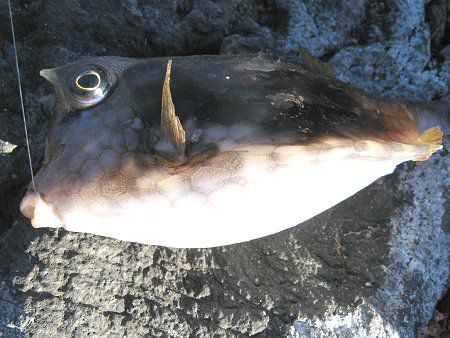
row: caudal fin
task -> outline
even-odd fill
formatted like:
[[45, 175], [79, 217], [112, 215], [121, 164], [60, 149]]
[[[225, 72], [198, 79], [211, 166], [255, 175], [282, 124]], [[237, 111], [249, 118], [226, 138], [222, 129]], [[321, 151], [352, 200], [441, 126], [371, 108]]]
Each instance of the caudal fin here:
[[408, 106], [408, 110], [411, 115], [416, 122], [419, 129], [420, 133], [422, 133], [431, 128], [439, 127], [445, 135], [450, 135], [450, 96], [448, 93], [447, 96], [440, 100], [427, 103], [410, 103]]

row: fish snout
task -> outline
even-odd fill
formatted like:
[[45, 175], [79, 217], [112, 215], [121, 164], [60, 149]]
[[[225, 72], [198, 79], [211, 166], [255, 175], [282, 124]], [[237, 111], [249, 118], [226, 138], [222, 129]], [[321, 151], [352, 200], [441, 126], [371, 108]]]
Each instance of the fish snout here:
[[37, 193], [33, 192], [28, 192], [24, 197], [21, 202], [20, 205], [20, 210], [22, 214], [26, 217], [30, 219], [33, 219], [34, 215], [35, 207], [37, 203], [37, 199], [39, 198]]
[[20, 204], [20, 210], [23, 215], [31, 220], [32, 226], [36, 228], [46, 227], [50, 227], [55, 228], [64, 226], [61, 219], [57, 216], [52, 206], [43, 200], [39, 193], [33, 191], [29, 191], [22, 200]]

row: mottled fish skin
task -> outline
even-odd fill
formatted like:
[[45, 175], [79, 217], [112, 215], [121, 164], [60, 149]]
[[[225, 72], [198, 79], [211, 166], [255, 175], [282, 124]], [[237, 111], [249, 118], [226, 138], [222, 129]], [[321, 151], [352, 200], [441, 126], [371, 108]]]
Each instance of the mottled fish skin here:
[[[48, 137], [44, 165], [36, 176], [36, 193], [30, 192], [22, 203], [22, 210], [35, 226], [63, 226], [70, 230], [88, 232], [141, 243], [185, 247], [203, 247], [229, 244], [252, 239], [285, 229], [309, 218], [344, 199], [393, 169], [397, 164], [407, 160], [424, 160], [439, 148], [439, 130], [432, 127], [448, 128], [448, 115], [441, 111], [444, 107], [382, 99], [370, 96], [357, 89], [328, 76], [309, 71], [297, 64], [264, 56], [251, 57], [229, 56], [197, 56], [193, 57], [173, 57], [170, 87], [176, 111], [186, 134], [186, 160], [182, 163], [171, 163], [158, 149], [161, 133], [161, 96], [168, 58], [138, 59], [107, 57], [89, 59], [44, 72], [55, 88], [57, 99], [54, 116]], [[99, 64], [111, 73], [112, 87], [106, 98], [93, 106], [83, 106], [71, 94], [69, 84], [77, 70]], [[296, 199], [302, 203], [303, 211], [296, 211]], [[259, 208], [273, 209], [265, 215]]]

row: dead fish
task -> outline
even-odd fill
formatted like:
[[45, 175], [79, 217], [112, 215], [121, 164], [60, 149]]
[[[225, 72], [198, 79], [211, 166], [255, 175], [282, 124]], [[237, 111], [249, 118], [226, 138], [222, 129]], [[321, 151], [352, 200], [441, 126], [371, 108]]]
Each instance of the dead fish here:
[[69, 231], [84, 232], [135, 242], [173, 247], [213, 247], [246, 241], [272, 234], [301, 223], [347, 198], [382, 176], [392, 172], [398, 164], [408, 160], [422, 161], [441, 148], [442, 130], [449, 130], [449, 108], [443, 103], [426, 103], [403, 102], [371, 96], [334, 78], [328, 66], [311, 59], [304, 65], [260, 55], [254, 57], [232, 56], [203, 56], [139, 59], [116, 57], [91, 58], [57, 68], [41, 70], [41, 75], [51, 82], [56, 94], [54, 114], [47, 140], [44, 164], [35, 177], [36, 191], [30, 190], [21, 202], [21, 211], [37, 227], [63, 227]]

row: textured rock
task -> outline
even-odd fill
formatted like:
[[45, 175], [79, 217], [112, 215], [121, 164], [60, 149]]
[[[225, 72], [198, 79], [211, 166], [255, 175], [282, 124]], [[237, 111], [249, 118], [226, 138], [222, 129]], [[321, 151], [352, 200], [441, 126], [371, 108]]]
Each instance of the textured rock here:
[[290, 4], [291, 19], [289, 25], [289, 31], [285, 43], [285, 48], [287, 52], [294, 52], [301, 47], [305, 47], [313, 55], [318, 57], [327, 53], [331, 53], [343, 47], [352, 39], [351, 32], [359, 26], [364, 18], [365, 4], [365, 0], [356, 0], [337, 2], [330, 2], [327, 6], [320, 2], [313, 2], [309, 3], [299, 0], [293, 0]]
[[430, 100], [445, 94], [450, 83], [450, 72], [437, 68], [431, 70], [431, 39], [430, 26], [425, 20], [425, 4], [421, 2], [398, 1], [392, 3], [391, 8], [387, 8], [389, 15], [383, 19], [389, 23], [387, 32], [378, 39], [374, 39], [368, 44], [351, 46], [342, 49], [334, 55], [330, 62], [337, 70], [338, 77], [344, 81], [350, 82], [370, 92], [390, 97], [400, 97], [415, 100]]
[[[18, 214], [17, 205], [29, 179], [21, 116], [19, 111], [9, 30], [6, 19], [0, 22], [0, 139], [19, 146], [11, 152], [0, 154], [0, 223], [3, 234], [0, 243], [0, 336], [71, 336], [100, 335], [211, 336], [215, 333], [224, 336], [260, 334], [269, 336], [322, 337], [335, 333], [341, 336], [415, 336], [422, 332], [448, 282], [450, 237], [448, 203], [450, 156], [445, 149], [427, 162], [401, 165], [394, 174], [379, 180], [347, 201], [305, 223], [281, 233], [248, 243], [206, 250], [179, 250], [126, 243], [90, 235], [50, 230], [35, 230]], [[446, 1], [380, 1], [356, 0], [345, 3], [271, 0], [267, 1], [215, 1], [165, 0], [148, 2], [131, 0], [117, 1], [37, 1], [14, 3], [15, 14], [34, 167], [38, 168], [43, 158], [43, 143], [50, 114], [46, 112], [44, 95], [50, 89], [38, 76], [38, 70], [94, 55], [120, 55], [138, 57], [176, 54], [268, 52], [295, 59], [300, 46], [307, 47], [313, 54], [331, 62], [340, 78], [376, 94], [413, 99], [442, 98], [448, 87], [450, 63], [448, 22], [443, 23]], [[6, 7], [0, 4], [0, 17], [6, 18]]]

